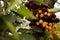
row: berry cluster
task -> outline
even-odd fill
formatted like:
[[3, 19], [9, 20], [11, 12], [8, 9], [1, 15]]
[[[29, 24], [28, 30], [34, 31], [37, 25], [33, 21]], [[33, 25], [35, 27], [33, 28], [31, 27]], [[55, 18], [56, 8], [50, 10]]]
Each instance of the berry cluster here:
[[[57, 25], [55, 24], [59, 22], [59, 19], [55, 17], [57, 16], [51, 12], [49, 12], [49, 7], [48, 6], [43, 4], [39, 4], [34, 1], [28, 1], [30, 2], [26, 2], [25, 5], [29, 10], [33, 12], [34, 16], [38, 19], [31, 20], [30, 26], [34, 29], [37, 27], [43, 28], [43, 30], [49, 31], [47, 32], [53, 33], [57, 35], [60, 35], [60, 33], [56, 31], [56, 30]], [[44, 29], [44, 28], [45, 28], [46, 29]]]

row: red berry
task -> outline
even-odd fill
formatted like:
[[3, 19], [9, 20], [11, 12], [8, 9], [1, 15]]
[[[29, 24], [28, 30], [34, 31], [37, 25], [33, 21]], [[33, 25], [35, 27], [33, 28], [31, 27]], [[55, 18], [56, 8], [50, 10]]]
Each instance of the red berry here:
[[27, 3], [26, 1], [25, 6], [29, 7], [29, 5], [30, 5], [28, 1]]

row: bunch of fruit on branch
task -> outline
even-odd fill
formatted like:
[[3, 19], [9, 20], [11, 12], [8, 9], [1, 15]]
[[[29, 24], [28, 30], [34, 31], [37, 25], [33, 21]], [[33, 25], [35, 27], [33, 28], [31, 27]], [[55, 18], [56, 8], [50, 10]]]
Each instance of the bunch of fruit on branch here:
[[49, 8], [50, 7], [44, 4], [40, 4], [34, 1], [29, 1], [25, 3], [25, 5], [33, 14], [37, 19], [35, 19], [31, 20], [31, 21], [30, 25], [32, 29], [36, 29], [37, 27], [43, 29], [41, 30], [46, 31], [50, 33], [56, 34], [58, 37], [59, 39], [60, 37], [60, 32], [58, 31], [57, 30], [57, 25], [56, 25], [59, 21], [59, 19], [55, 17], [57, 16], [52, 12], [51, 11]]

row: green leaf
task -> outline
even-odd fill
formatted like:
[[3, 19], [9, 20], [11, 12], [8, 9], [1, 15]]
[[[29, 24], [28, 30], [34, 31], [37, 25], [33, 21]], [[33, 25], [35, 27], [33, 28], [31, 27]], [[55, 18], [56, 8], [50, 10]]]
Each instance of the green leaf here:
[[10, 5], [6, 8], [6, 12], [7, 12], [14, 8], [15, 6], [16, 5], [21, 3], [21, 0], [12, 0], [14, 1], [10, 0], [9, 1]]
[[60, 40], [57, 36], [58, 35], [52, 34], [54, 39], [55, 40]]
[[[27, 9], [26, 8], [26, 7], [21, 4], [22, 5], [19, 5], [21, 0], [20, 1], [18, 0], [13, 0], [15, 1], [11, 2], [11, 5], [7, 7], [6, 12], [7, 12], [14, 9], [15, 7], [15, 10], [18, 14], [26, 17], [27, 18], [36, 19], [31, 12]], [[15, 5], [18, 5], [22, 8], [17, 9], [16, 10]]]
[[15, 29], [15, 26], [9, 21], [4, 17], [3, 18], [3, 19], [6, 25], [12, 33], [13, 34], [13, 38], [16, 40], [19, 40], [19, 36]]
[[13, 23], [15, 22], [17, 18], [16, 17], [16, 16], [10, 13], [11, 14], [7, 14], [5, 17], [6, 19]]
[[9, 33], [5, 33], [4, 38], [6, 40], [12, 40], [12, 37], [7, 34]]
[[27, 9], [26, 8], [23, 4], [20, 4], [20, 9], [14, 9], [18, 14], [26, 17], [26, 18], [35, 19], [36, 19], [35, 16], [33, 16], [32, 12], [31, 12]]
[[20, 35], [21, 37], [20, 36], [21, 40], [36, 40], [32, 35], [23, 33], [23, 34]]
[[[40, 37], [39, 40], [44, 40], [44, 37]], [[45, 38], [45, 40], [46, 40], [46, 39]]]
[[34, 0], [37, 2], [44, 4], [44, 0]]
[[45, 32], [44, 40], [45, 38], [45, 40], [49, 40], [50, 34], [51, 33]]
[[0, 5], [0, 18], [3, 14], [4, 16], [3, 9], [1, 6], [1, 3]]
[[60, 22], [58, 23], [57, 24], [57, 31], [59, 31], [60, 33]]
[[59, 12], [60, 10], [60, 8], [54, 8], [50, 9], [50, 11], [56, 13], [54, 12]]
[[4, 34], [7, 30], [7, 28], [5, 24], [6, 23], [4, 23], [2, 18], [0, 18], [0, 34], [1, 36], [3, 32]]

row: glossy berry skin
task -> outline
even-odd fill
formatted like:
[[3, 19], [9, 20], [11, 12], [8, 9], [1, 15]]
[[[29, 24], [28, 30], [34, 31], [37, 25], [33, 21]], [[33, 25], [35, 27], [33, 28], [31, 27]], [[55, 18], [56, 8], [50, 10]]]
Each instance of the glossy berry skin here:
[[56, 18], [56, 15], [53, 13], [51, 17], [54, 18]]
[[48, 16], [44, 16], [42, 19], [45, 21], [48, 21]]
[[41, 4], [41, 8], [43, 9], [40, 9], [44, 12], [46, 12], [48, 7], [48, 6]]
[[57, 18], [55, 20], [57, 24], [59, 21], [59, 19]]
[[30, 3], [28, 1], [27, 3], [26, 1], [25, 6], [29, 7]]
[[30, 9], [36, 9], [40, 7], [41, 6], [34, 1], [28, 1], [30, 2], [26, 2], [25, 5], [26, 6]]
[[[30, 26], [33, 28], [31, 29], [33, 29], [41, 28], [43, 32], [44, 30], [45, 32], [45, 30], [51, 33], [55, 33], [56, 29], [56, 25], [59, 21], [58, 17], [57, 19], [56, 16], [54, 13], [50, 12], [49, 13], [49, 9], [48, 11], [49, 7], [43, 4], [39, 4], [34, 1], [31, 1], [27, 4], [29, 4], [27, 7], [33, 14], [37, 19], [31, 20]], [[27, 5], [26, 3], [25, 6]], [[35, 27], [36, 28], [34, 28], [34, 27]]]
[[51, 18], [53, 19], [50, 21], [55, 22], [55, 18]]

